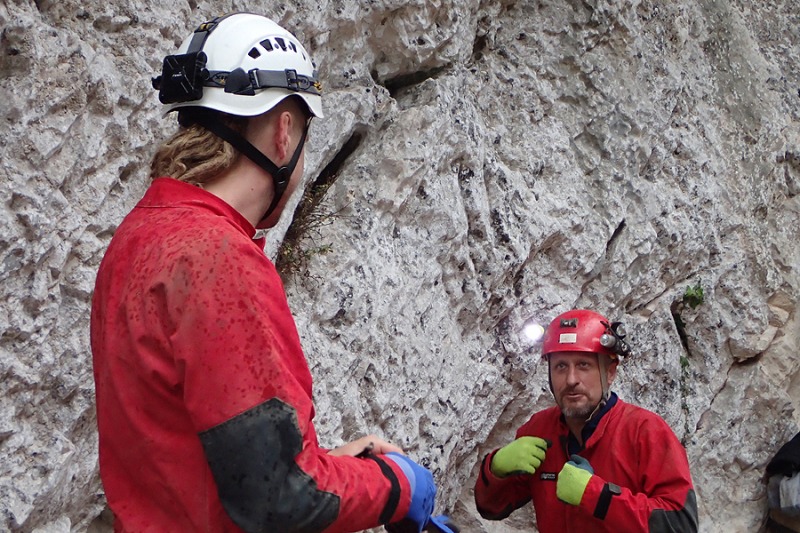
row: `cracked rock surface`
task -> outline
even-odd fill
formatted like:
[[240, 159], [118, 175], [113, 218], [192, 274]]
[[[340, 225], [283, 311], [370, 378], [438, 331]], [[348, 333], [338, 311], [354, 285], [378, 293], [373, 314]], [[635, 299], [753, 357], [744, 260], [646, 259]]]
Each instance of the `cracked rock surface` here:
[[[95, 272], [116, 226], [147, 188], [147, 167], [155, 146], [174, 129], [174, 119], [163, 118], [150, 80], [167, 56], [200, 21], [234, 9], [264, 13], [297, 33], [321, 68], [326, 119], [313, 122], [306, 152], [305, 201], [297, 195], [268, 239], [267, 253], [280, 263], [314, 378], [320, 442], [331, 447], [372, 431], [396, 442], [432, 469], [439, 485], [437, 510], [450, 513], [469, 532], [531, 531], [533, 514], [525, 508], [499, 524], [477, 518], [471, 491], [481, 456], [508, 441], [531, 413], [550, 404], [546, 371], [518, 333], [531, 316], [543, 322], [572, 307], [592, 307], [626, 323], [635, 354], [620, 367], [615, 389], [621, 397], [663, 415], [686, 447], [697, 489], [703, 532], [756, 531], [767, 511], [763, 467], [800, 426], [800, 70], [800, 13], [794, 0], [658, 2], [647, 0], [413, 2], [330, 0], [282, 3], [182, 0], [163, 5], [140, 1], [38, 0], [0, 4], [0, 193], [0, 292], [0, 530], [26, 532], [110, 531], [98, 470], [88, 319]], [[703, 292], [702, 304], [687, 297], [698, 286]]]

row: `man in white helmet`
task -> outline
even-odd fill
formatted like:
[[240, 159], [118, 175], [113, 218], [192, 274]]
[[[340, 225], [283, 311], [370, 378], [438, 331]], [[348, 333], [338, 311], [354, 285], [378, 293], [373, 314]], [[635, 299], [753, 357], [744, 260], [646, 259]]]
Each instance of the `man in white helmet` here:
[[151, 165], [152, 185], [117, 230], [99, 269], [92, 306], [91, 339], [96, 387], [101, 475], [117, 532], [279, 532], [358, 531], [388, 523], [393, 531], [418, 531], [430, 524], [435, 490], [431, 473], [404, 456], [399, 448], [373, 435], [329, 451], [319, 447], [313, 425], [312, 380], [278, 274], [263, 251], [264, 238], [254, 238], [257, 228], [273, 227], [302, 174], [306, 133], [311, 117], [322, 117], [321, 89], [311, 57], [293, 35], [268, 18], [240, 12], [203, 23], [164, 64], [162, 74], [153, 81], [168, 111], [178, 110], [181, 128], [157, 150]]

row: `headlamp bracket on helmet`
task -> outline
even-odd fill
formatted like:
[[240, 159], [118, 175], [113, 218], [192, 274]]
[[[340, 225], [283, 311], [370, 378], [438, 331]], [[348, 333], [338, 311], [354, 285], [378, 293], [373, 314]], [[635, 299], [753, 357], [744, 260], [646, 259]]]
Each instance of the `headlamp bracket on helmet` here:
[[626, 336], [626, 332], [622, 322], [613, 322], [609, 323], [604, 321], [600, 323], [606, 328], [606, 332], [601, 335], [599, 341], [602, 346], [611, 350], [618, 355], [625, 357], [631, 354], [630, 348], [624, 339]]
[[232, 93], [238, 95], [242, 95], [251, 96], [255, 95], [253, 71], [247, 73], [243, 68], [238, 68], [228, 73], [224, 83], [224, 91], [227, 93]]
[[159, 100], [164, 104], [168, 104], [199, 100], [203, 94], [203, 85], [208, 76], [208, 71], [206, 70], [207, 56], [202, 50], [185, 54], [166, 56], [163, 62], [162, 75], [152, 79], [153, 88], [159, 90]]
[[203, 86], [209, 78], [209, 73], [206, 68], [207, 56], [202, 50], [208, 37], [221, 21], [230, 15], [225, 15], [200, 24], [195, 31], [186, 53], [168, 56], [164, 59], [162, 67], [162, 74], [152, 79], [153, 88], [159, 90], [159, 100], [164, 104], [172, 104], [199, 100], [203, 94]]

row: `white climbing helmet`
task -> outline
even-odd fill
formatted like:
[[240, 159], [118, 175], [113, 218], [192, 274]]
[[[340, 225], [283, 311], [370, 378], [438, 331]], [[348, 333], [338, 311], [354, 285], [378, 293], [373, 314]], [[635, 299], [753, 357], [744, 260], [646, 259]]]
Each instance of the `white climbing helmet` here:
[[176, 55], [165, 57], [162, 75], [153, 80], [153, 86], [159, 90], [159, 99], [168, 106], [165, 113], [185, 107], [202, 107], [240, 116], [257, 116], [267, 111], [289, 96], [296, 95], [303, 99], [314, 116], [322, 118], [321, 89], [314, 62], [295, 36], [267, 17], [250, 13], [235, 13], [203, 23], [183, 42]]

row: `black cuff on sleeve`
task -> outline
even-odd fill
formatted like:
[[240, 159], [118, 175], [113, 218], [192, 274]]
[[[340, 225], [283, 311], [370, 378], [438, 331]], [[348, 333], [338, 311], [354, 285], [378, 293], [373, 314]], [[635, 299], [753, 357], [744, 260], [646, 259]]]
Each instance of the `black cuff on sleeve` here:
[[605, 519], [612, 500], [613, 496], [622, 494], [619, 486], [611, 483], [606, 483], [603, 488], [594, 511], [593, 516], [601, 520]]
[[390, 481], [390, 490], [387, 502], [379, 517], [380, 524], [388, 524], [396, 510], [400, 500], [401, 487], [398, 479], [391, 467], [384, 461], [374, 455], [370, 454], [365, 457], [372, 460], [378, 464], [382, 473]]
[[489, 486], [489, 480], [486, 475], [486, 469], [490, 469], [490, 462], [494, 452], [493, 452], [486, 455], [483, 460], [481, 464], [480, 473], [480, 477], [485, 486]]

